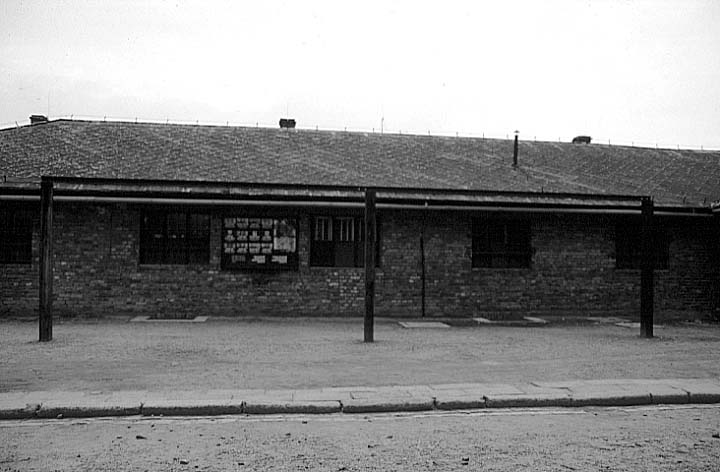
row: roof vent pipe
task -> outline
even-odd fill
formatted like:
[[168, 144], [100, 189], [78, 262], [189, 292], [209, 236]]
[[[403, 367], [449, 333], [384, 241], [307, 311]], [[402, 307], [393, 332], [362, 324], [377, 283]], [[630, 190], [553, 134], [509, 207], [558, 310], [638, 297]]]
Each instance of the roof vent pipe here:
[[35, 115], [35, 114], [30, 116], [30, 121], [31, 125], [42, 123], [46, 123], [49, 121], [47, 116], [41, 115]]
[[513, 167], [517, 167], [518, 165], [518, 141], [519, 131], [515, 130], [514, 134], [515, 134], [514, 140], [513, 157]]
[[291, 119], [281, 118], [279, 122], [280, 127], [283, 128], [287, 128], [291, 129], [296, 127], [296, 123], [295, 119]]

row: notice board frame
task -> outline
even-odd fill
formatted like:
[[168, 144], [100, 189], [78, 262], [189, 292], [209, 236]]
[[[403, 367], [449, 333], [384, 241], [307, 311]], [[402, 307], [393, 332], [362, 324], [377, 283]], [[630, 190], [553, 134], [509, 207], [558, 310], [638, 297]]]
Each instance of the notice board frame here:
[[[221, 271], [269, 272], [297, 271], [299, 267], [299, 218], [295, 215], [259, 215], [253, 212], [242, 213], [234, 212], [221, 215], [221, 233], [220, 237], [221, 259]], [[288, 234], [292, 229], [292, 237]], [[229, 252], [232, 245], [233, 251]]]

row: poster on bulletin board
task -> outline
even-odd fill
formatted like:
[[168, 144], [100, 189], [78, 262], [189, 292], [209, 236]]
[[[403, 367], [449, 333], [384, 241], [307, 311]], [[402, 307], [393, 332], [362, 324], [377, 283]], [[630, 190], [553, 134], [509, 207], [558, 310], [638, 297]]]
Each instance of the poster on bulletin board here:
[[297, 227], [297, 220], [293, 218], [265, 218], [237, 217], [223, 217], [221, 267], [227, 270], [243, 270], [247, 269], [270, 270], [297, 270], [298, 265], [297, 242], [298, 234]]

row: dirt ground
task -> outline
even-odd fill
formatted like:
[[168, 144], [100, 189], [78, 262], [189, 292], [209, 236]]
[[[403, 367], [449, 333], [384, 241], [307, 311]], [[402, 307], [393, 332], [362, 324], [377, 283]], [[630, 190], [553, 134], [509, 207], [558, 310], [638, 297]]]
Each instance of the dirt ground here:
[[327, 415], [251, 418], [241, 416], [202, 418], [145, 418], [137, 417], [70, 420], [41, 420], [7, 421], [0, 423], [0, 472], [39, 471], [321, 471], [490, 471], [507, 472], [530, 471], [604, 471], [621, 472], [656, 471], [717, 471], [720, 460], [720, 408], [716, 405], [668, 407], [650, 407], [585, 409], [490, 410], [450, 414], [439, 412], [397, 415]]
[[554, 325], [539, 327], [461, 327], [446, 329], [406, 329], [387, 319], [376, 322], [375, 343], [364, 344], [362, 319], [335, 319], [211, 320], [204, 323], [131, 323], [119, 319], [55, 321], [53, 342], [39, 344], [37, 322], [0, 321], [0, 391], [70, 390], [75, 391], [140, 390], [162, 391], [247, 388], [307, 388], [367, 385], [371, 386], [483, 382], [509, 383], [554, 380], [632, 378], [703, 378], [720, 376], [720, 325], [681, 325], [658, 328], [654, 339], [641, 339], [637, 330], [608, 324]]

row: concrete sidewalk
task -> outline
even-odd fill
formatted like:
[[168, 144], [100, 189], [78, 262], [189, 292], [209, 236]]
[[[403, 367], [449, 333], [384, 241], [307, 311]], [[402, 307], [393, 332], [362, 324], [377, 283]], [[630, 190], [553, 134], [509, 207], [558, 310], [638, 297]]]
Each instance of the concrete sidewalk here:
[[44, 391], [0, 393], [0, 419], [53, 418], [150, 415], [180, 416], [193, 415], [205, 416], [235, 414], [300, 414], [363, 413], [477, 409], [482, 408], [620, 406], [657, 404], [720, 403], [720, 378], [708, 379], [647, 379], [585, 380], [525, 383], [521, 384], [486, 384], [480, 383], [376, 387], [339, 387], [301, 390], [220, 390], [160, 392], [140, 391], [93, 392]]
[[363, 319], [335, 319], [209, 320], [204, 323], [129, 323], [125, 320], [59, 320], [54, 327], [54, 340], [49, 343], [38, 343], [36, 322], [0, 322], [0, 392], [64, 391], [91, 392], [135, 391], [274, 390], [314, 389], [324, 387], [463, 384], [521, 384], [535, 382], [600, 379], [629, 379], [720, 378], [720, 325], [688, 325], [666, 326], [652, 339], [639, 338], [638, 331], [606, 323], [577, 325], [557, 323], [542, 327], [454, 327], [442, 329], [408, 329], [391, 320], [381, 320], [376, 324], [375, 343], [362, 343]]

